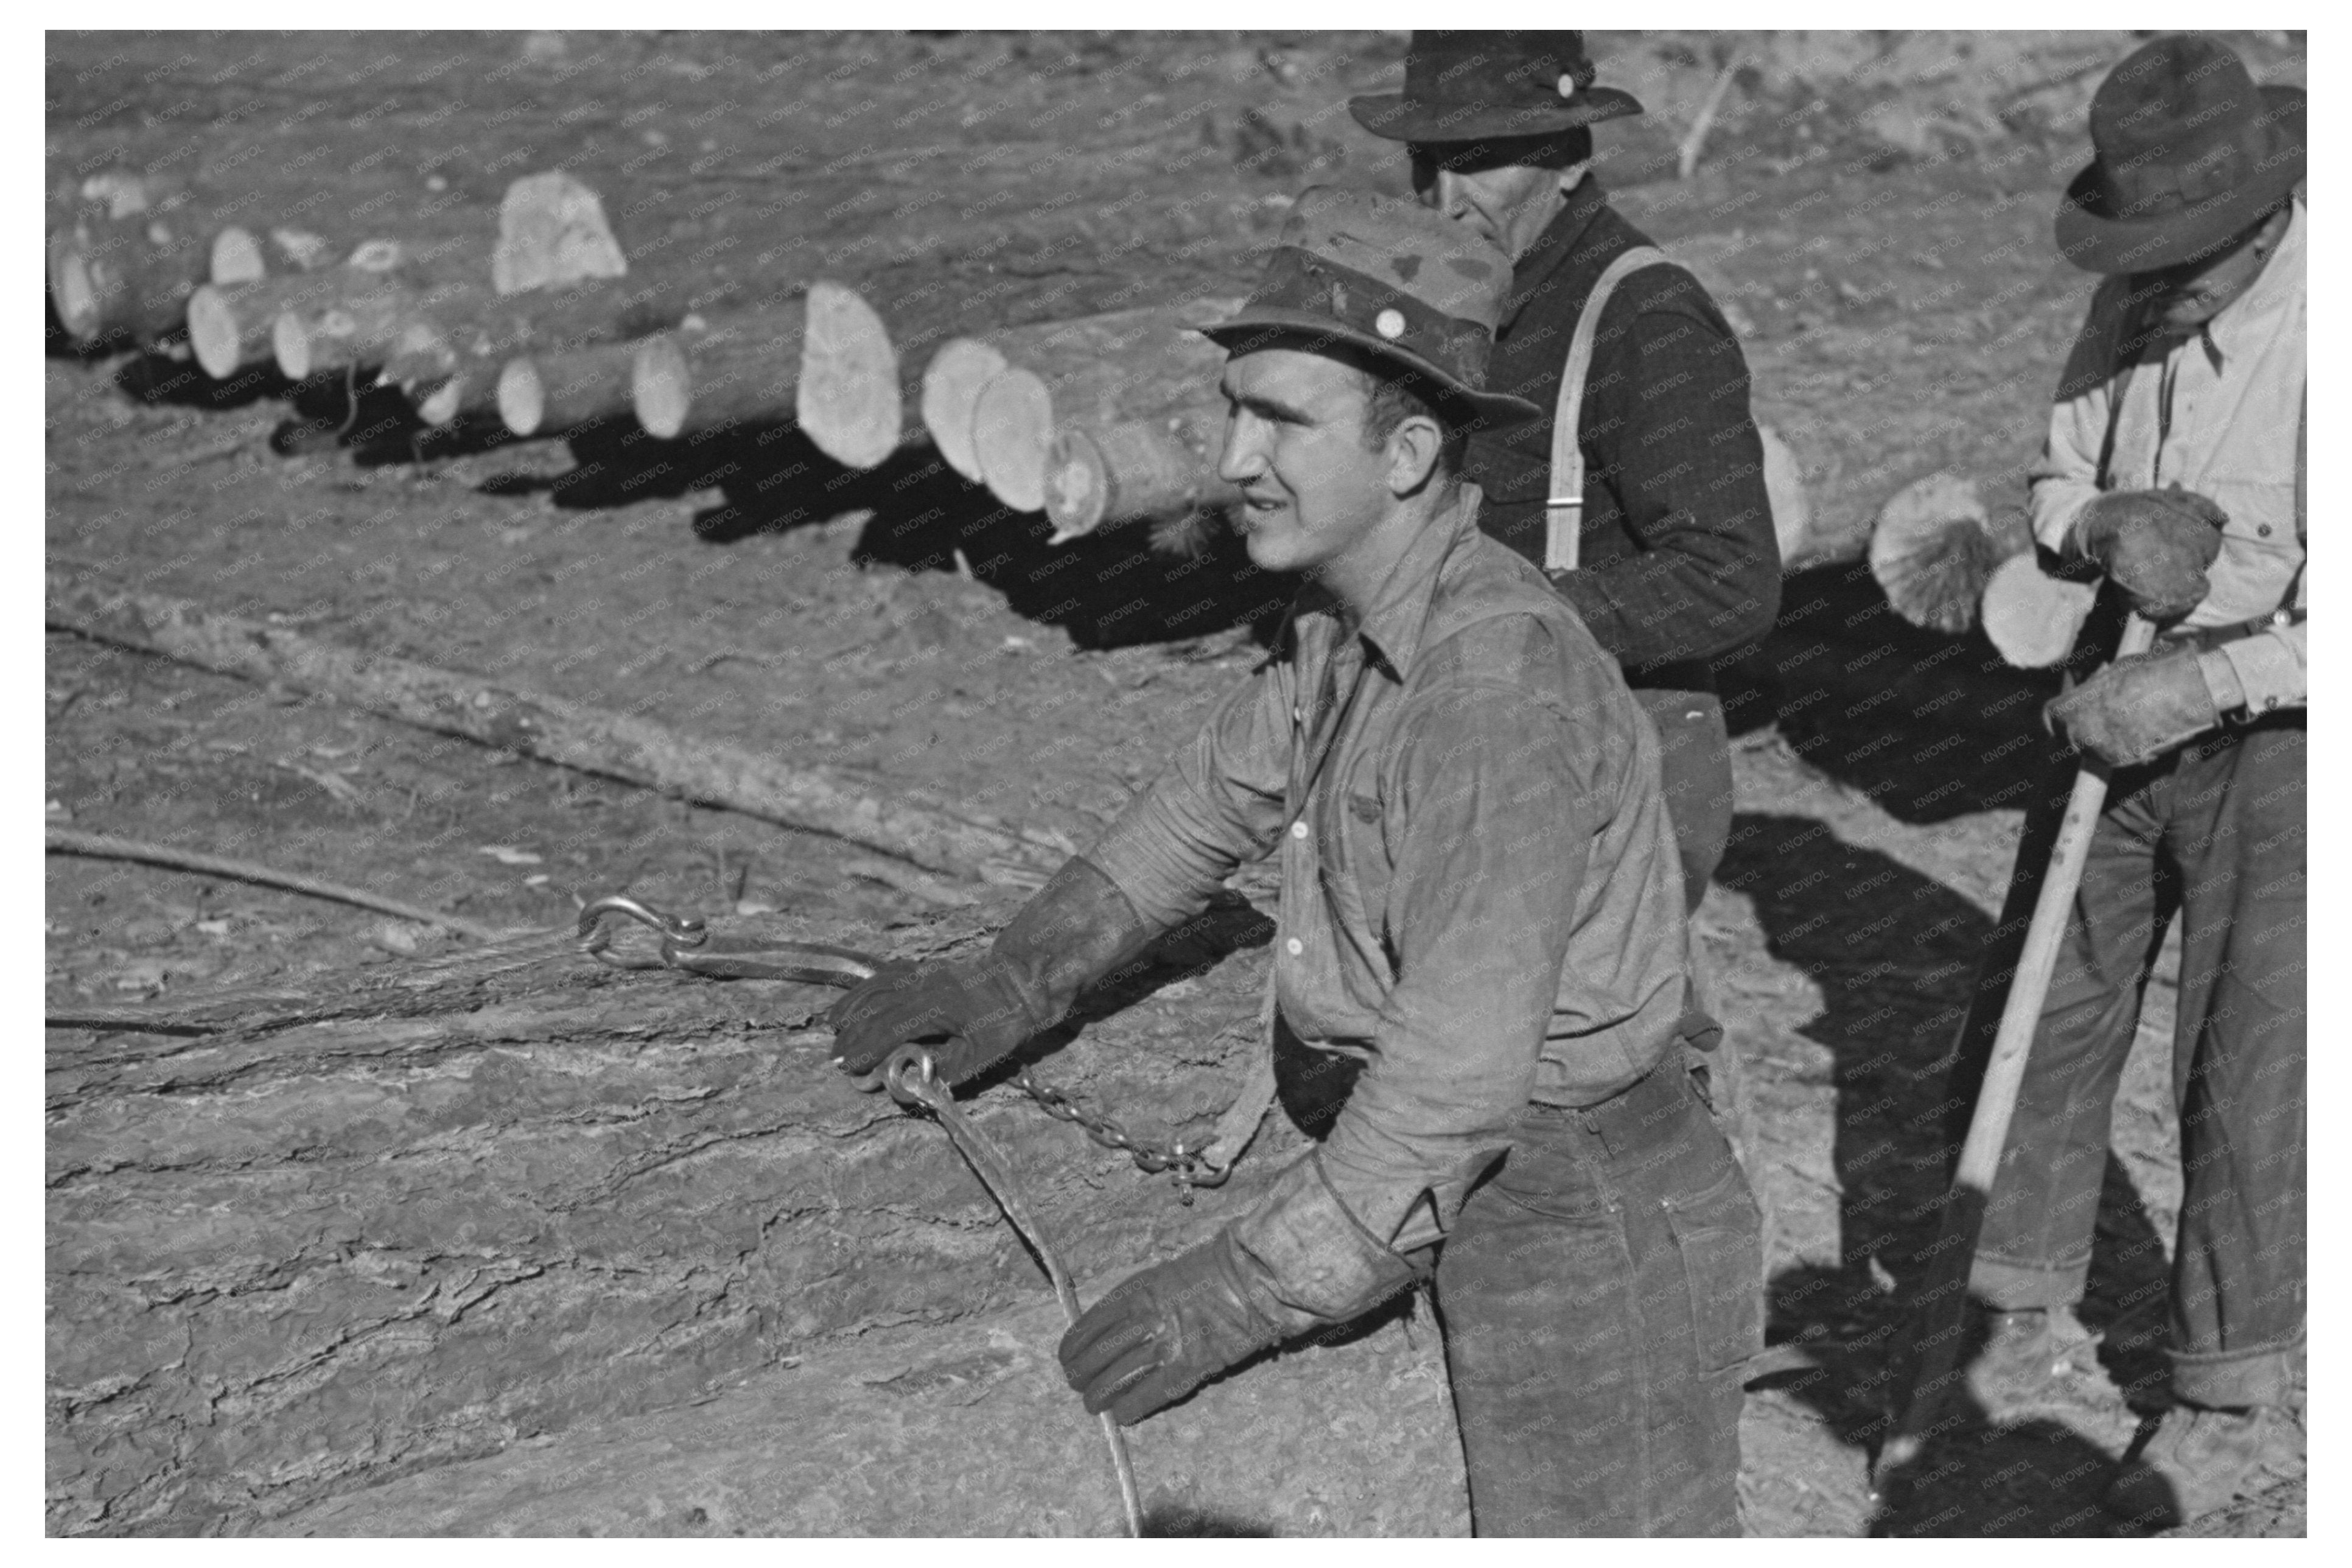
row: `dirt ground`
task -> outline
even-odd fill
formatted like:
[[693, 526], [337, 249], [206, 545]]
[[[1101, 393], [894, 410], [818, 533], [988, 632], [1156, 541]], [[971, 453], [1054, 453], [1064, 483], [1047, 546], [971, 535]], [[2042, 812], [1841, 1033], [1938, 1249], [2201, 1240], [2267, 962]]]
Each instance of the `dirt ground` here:
[[[225, 394], [166, 352], [72, 353], [53, 334], [45, 370], [48, 555], [331, 638], [627, 710], [888, 787], [896, 781], [1087, 842], [1254, 658], [1286, 594], [1214, 529], [1188, 554], [1125, 530], [1049, 549], [1043, 517], [1011, 515], [916, 448], [864, 475], [840, 471], [789, 430], [669, 444], [634, 434], [514, 444], [477, 427], [424, 434], [388, 395], [260, 379]], [[1403, 190], [1402, 160], [1353, 126], [1345, 96], [1393, 83], [1398, 35], [51, 35], [47, 47], [49, 184], [107, 166], [169, 167], [342, 241], [489, 234], [508, 180], [559, 164], [597, 187], [635, 271], [690, 278], [712, 309], [812, 276], [841, 277], [893, 310], [981, 327], [1243, 287], [1297, 188], [1329, 178]], [[2005, 670], [1988, 645], [1901, 626], [1857, 566], [1794, 576], [1775, 637], [1727, 671], [1739, 817], [1699, 924], [1750, 1098], [1749, 1170], [1769, 1213], [1770, 1339], [1806, 1342], [1813, 1365], [1764, 1378], [1750, 1396], [1742, 1492], [1751, 1534], [2111, 1534], [2096, 1494], [2160, 1397], [2161, 1288], [2179, 1184], [2166, 1082], [2170, 989], [2158, 979], [2120, 1105], [2085, 1321], [2098, 1342], [2046, 1406], [1963, 1426], [1891, 1502], [1869, 1491], [1865, 1447], [1943, 1165], [1932, 1122], [1953, 1026], [2008, 879], [2021, 795], [2047, 762], [2034, 714], [2047, 682]], [[2015, 507], [2057, 367], [2091, 285], [2049, 247], [2054, 195], [2084, 156], [2081, 110], [2124, 35], [1758, 37], [1595, 34], [1602, 79], [1633, 86], [1653, 113], [1601, 128], [1600, 173], [1628, 217], [1703, 268], [1747, 341], [1759, 412], [1791, 441], [1825, 533], [1855, 536], [1902, 483], [1948, 468]], [[254, 858], [500, 924], [556, 925], [606, 891], [707, 913], [778, 911], [887, 929], [925, 912], [847, 846], [404, 728], [364, 713], [52, 633], [46, 660], [48, 821]], [[406, 923], [220, 879], [57, 855], [45, 883], [48, 998], [114, 1002], [404, 961], [447, 942]], [[617, 1428], [545, 1434], [395, 1483], [464, 1497], [463, 1471], [510, 1487], [534, 1445], [677, 1443]], [[1695, 178], [1671, 177], [1691, 110], [1733, 46], [1748, 57]], [[2298, 1475], [2207, 1529], [2300, 1534]], [[923, 1354], [919, 1325], [808, 1353], [865, 1358], [847, 1381]], [[2260, 79], [2302, 81], [2300, 34], [2232, 35]], [[606, 1520], [611, 1527], [689, 1534], [713, 1525], [701, 1507]], [[52, 1510], [52, 1530], [112, 1532], [140, 1522]], [[1440, 1504], [1397, 1530], [1451, 1528]], [[1318, 1529], [1307, 1504], [1266, 1527]], [[452, 1505], [447, 1529], [498, 1528]]]

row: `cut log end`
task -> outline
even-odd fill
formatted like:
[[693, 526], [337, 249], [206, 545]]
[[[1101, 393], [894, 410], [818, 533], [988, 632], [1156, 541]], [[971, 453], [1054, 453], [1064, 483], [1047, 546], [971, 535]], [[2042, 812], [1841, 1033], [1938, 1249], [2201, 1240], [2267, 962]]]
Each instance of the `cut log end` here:
[[466, 389], [464, 376], [453, 376], [415, 405], [418, 415], [429, 426], [439, 427], [447, 425], [460, 410]]
[[258, 240], [246, 229], [232, 226], [222, 230], [214, 239], [210, 256], [210, 282], [216, 284], [233, 284], [257, 281], [266, 277], [268, 270], [265, 254]]
[[290, 380], [299, 382], [313, 372], [315, 356], [312, 352], [310, 331], [300, 315], [289, 310], [278, 315], [272, 324], [270, 335], [273, 353], [280, 373]]
[[2046, 574], [2032, 553], [2021, 553], [2003, 561], [1985, 582], [1980, 617], [1986, 636], [2008, 663], [2020, 668], [2048, 668], [2064, 660], [2091, 609], [2096, 590], [2092, 584], [2070, 583]]
[[502, 367], [497, 383], [496, 400], [501, 422], [517, 436], [528, 437], [537, 433], [545, 411], [544, 391], [539, 371], [528, 358], [510, 361]]
[[977, 460], [988, 488], [1003, 504], [1020, 513], [1040, 510], [1045, 505], [1047, 454], [1055, 433], [1051, 393], [1041, 377], [1013, 366], [991, 380], [983, 389], [974, 410], [972, 437]]
[[1784, 563], [1803, 552], [1809, 544], [1812, 522], [1811, 507], [1796, 457], [1774, 428], [1759, 425], [1763, 454], [1763, 476], [1772, 513], [1777, 543]]
[[665, 335], [648, 341], [637, 350], [631, 365], [631, 396], [636, 417], [647, 433], [661, 438], [675, 438], [684, 429], [692, 404], [692, 376], [687, 354], [676, 336]]
[[1940, 471], [1906, 486], [1882, 507], [1866, 549], [1870, 569], [1895, 611], [1915, 626], [1958, 635], [1974, 626], [1985, 584], [1999, 558], [1990, 539], [1987, 511], [1978, 487], [1958, 476]]
[[1179, 519], [1237, 501], [1238, 490], [1217, 476], [1213, 437], [1197, 416], [1188, 419], [1129, 421], [1099, 429], [1068, 426], [1055, 435], [1045, 466], [1045, 508], [1055, 527], [1054, 542], [1082, 536], [1108, 523]]
[[58, 235], [49, 241], [49, 298], [57, 308], [57, 321], [79, 343], [88, 343], [99, 335], [99, 291], [89, 280], [89, 266], [69, 235]]
[[226, 379], [236, 374], [241, 354], [235, 305], [217, 285], [205, 285], [195, 289], [187, 303], [186, 322], [190, 342], [199, 364], [213, 379]]
[[819, 280], [808, 291], [795, 412], [801, 429], [822, 452], [848, 467], [862, 469], [877, 466], [897, 448], [903, 418], [897, 356], [881, 319], [859, 294], [845, 286]]
[[981, 392], [989, 381], [1007, 368], [1007, 360], [996, 348], [978, 339], [958, 338], [946, 342], [929, 361], [921, 381], [920, 416], [937, 451], [949, 467], [969, 481], [981, 482], [983, 478], [974, 449], [971, 432], [974, 411]]

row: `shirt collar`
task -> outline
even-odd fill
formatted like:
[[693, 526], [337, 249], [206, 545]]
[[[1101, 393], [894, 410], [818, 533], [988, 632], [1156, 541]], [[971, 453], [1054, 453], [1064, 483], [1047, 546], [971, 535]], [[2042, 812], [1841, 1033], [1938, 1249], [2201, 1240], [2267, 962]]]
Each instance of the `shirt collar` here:
[[1513, 284], [1503, 303], [1497, 325], [1497, 335], [1511, 327], [1525, 306], [1542, 291], [1551, 274], [1576, 252], [1594, 219], [1607, 205], [1607, 196], [1597, 175], [1589, 173], [1569, 192], [1566, 205], [1546, 227], [1534, 247], [1515, 265]]
[[2305, 288], [2306, 220], [2301, 197], [2292, 201], [2289, 224], [2277, 247], [2249, 289], [2203, 326], [2209, 350], [2224, 359], [2258, 346], [2279, 312], [2302, 295]]
[[[1476, 520], [1483, 495], [1476, 483], [1465, 479], [1455, 503], [1425, 525], [1399, 558], [1356, 630], [1370, 660], [1400, 684], [1406, 679], [1426, 626], [1442, 568], [1456, 549], [1477, 533]], [[1336, 599], [1318, 584], [1309, 584], [1300, 591], [1294, 614], [1299, 616], [1320, 613], [1331, 618], [1336, 639], [1340, 610]]]

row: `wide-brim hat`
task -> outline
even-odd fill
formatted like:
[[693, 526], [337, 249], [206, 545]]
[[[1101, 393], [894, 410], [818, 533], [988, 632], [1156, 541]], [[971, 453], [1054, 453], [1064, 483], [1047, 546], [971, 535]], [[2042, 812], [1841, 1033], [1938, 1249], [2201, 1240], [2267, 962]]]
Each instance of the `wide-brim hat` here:
[[2255, 87], [2240, 58], [2221, 43], [2194, 35], [2178, 35], [2151, 40], [2120, 63], [2096, 90], [2088, 117], [2095, 157], [2071, 181], [2055, 216], [2055, 241], [2060, 251], [2078, 268], [2102, 274], [2147, 272], [2190, 261], [2219, 248], [2290, 195], [2307, 169], [2304, 89], [2291, 87]]
[[1594, 85], [1596, 69], [1585, 54], [1581, 31], [1415, 31], [1408, 47], [1402, 91], [1356, 96], [1349, 100], [1351, 113], [1365, 129], [1385, 139], [1417, 142], [1452, 142], [1545, 134], [1644, 112], [1639, 101], [1623, 90]]
[[1234, 354], [1276, 346], [1318, 349], [1343, 344], [1385, 363], [1412, 388], [1463, 423], [1465, 415], [1487, 429], [1515, 425], [1540, 416], [1541, 409], [1524, 398], [1486, 391], [1486, 379], [1502, 301], [1512, 277], [1512, 262], [1503, 252], [1456, 222], [1415, 204], [1359, 190], [1313, 187], [1299, 195], [1255, 289], [1234, 316], [1199, 331]]

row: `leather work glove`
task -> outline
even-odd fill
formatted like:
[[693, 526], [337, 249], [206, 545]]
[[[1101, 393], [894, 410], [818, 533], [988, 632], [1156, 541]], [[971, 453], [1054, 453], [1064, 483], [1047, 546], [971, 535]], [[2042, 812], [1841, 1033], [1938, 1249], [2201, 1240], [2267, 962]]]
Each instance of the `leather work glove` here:
[[1250, 1289], [1254, 1268], [1228, 1226], [1202, 1246], [1131, 1276], [1082, 1315], [1063, 1337], [1058, 1352], [1066, 1378], [1092, 1414], [1108, 1411], [1118, 1425], [1129, 1426], [1181, 1398], [1205, 1381], [1281, 1340], [1285, 1327], [1257, 1307]]
[[827, 1016], [835, 1032], [834, 1061], [854, 1077], [872, 1074], [902, 1043], [933, 1042], [934, 1072], [950, 1086], [974, 1077], [1066, 1016], [1080, 990], [1142, 946], [1150, 935], [1126, 896], [1108, 876], [1083, 858], [1073, 858], [1027, 902], [984, 957], [920, 964], [890, 963], [836, 1003]]
[[2221, 718], [2194, 650], [2163, 654], [2143, 653], [2116, 659], [2047, 705], [2047, 714], [2079, 751], [2088, 752], [2116, 766], [2146, 762], [2215, 726]]
[[2116, 491], [2102, 495], [2088, 504], [2076, 525], [2075, 537], [2081, 554], [2098, 563], [2141, 616], [2158, 624], [2178, 620], [2193, 610], [2210, 590], [2205, 569], [2218, 557], [2227, 514], [2209, 498], [2174, 486], [2167, 489]]
[[1201, 1247], [1131, 1276], [1077, 1319], [1061, 1342], [1059, 1354], [1066, 1376], [1091, 1413], [1108, 1411], [1118, 1425], [1129, 1425], [1181, 1398], [1210, 1378], [1292, 1335], [1349, 1321], [1413, 1281], [1414, 1267], [1370, 1235], [1332, 1188], [1316, 1154], [1284, 1170], [1261, 1202]]

